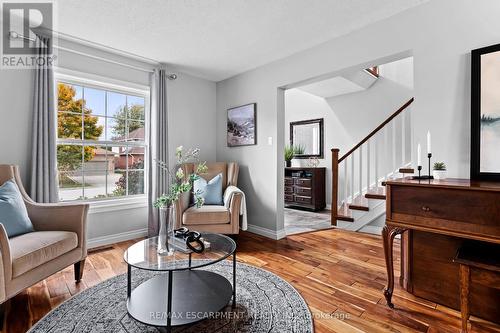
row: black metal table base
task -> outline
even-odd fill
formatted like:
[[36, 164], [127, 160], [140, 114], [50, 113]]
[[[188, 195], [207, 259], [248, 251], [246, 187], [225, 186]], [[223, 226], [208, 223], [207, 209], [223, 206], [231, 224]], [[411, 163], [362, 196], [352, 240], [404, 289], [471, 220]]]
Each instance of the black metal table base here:
[[180, 271], [170, 271], [156, 276], [142, 283], [132, 290], [132, 269], [128, 264], [127, 279], [127, 309], [130, 316], [136, 320], [145, 324], [158, 327], [163, 327], [165, 332], [170, 332], [173, 326], [191, 324], [201, 320], [209, 318], [224, 308], [232, 297], [232, 307], [236, 307], [236, 252], [233, 252], [233, 285], [224, 277], [216, 273], [199, 269], [192, 269]]

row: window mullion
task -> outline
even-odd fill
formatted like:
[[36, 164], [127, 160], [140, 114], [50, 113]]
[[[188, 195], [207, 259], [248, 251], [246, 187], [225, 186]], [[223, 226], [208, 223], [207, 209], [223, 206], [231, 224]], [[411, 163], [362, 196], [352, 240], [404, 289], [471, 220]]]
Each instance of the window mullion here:
[[119, 141], [108, 141], [90, 140], [68, 139], [57, 139], [57, 144], [79, 145], [83, 144], [88, 145], [108, 145], [118, 147], [127, 147], [125, 146], [140, 147], [147, 146], [146, 142], [142, 141], [121, 142]]
[[[85, 199], [85, 174], [84, 170], [85, 166], [85, 145], [82, 145], [82, 151], [81, 149], [82, 157], [81, 171], [82, 183], [82, 199]], [[81, 124], [82, 124], [81, 135], [82, 141], [85, 139], [84, 134], [85, 131], [84, 126], [85, 126], [84, 121], [85, 98], [85, 89], [82, 85], [82, 98], [81, 115], [82, 119]]]
[[[104, 146], [106, 151], [105, 156], [105, 169], [106, 167], [105, 174], [105, 193], [106, 199], [109, 195], [108, 190], [108, 177], [109, 169], [108, 162], [109, 164], [108, 157], [108, 146], [107, 144]], [[109, 92], [105, 91], [105, 102], [104, 106], [105, 110], [104, 115], [105, 113], [104, 124], [105, 128], [104, 126], [105, 139], [107, 140], [108, 136], [107, 130], [108, 114], [107, 110], [108, 106], [108, 93]]]
[[128, 98], [126, 95], [125, 104], [125, 142], [127, 142], [127, 147], [126, 145], [125, 150], [126, 156], [125, 154], [126, 160], [126, 190], [125, 192], [128, 197], [129, 193], [129, 155], [128, 136], [129, 136], [128, 129]]

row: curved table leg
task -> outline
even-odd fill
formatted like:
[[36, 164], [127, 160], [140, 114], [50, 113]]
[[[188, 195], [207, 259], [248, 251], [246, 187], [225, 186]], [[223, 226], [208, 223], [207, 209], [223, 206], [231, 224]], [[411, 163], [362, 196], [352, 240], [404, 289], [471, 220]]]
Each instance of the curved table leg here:
[[407, 229], [385, 225], [382, 232], [383, 240], [383, 244], [386, 264], [388, 280], [386, 288], [384, 290], [384, 295], [386, 299], [387, 304], [390, 308], [394, 308], [394, 305], [391, 301], [394, 288], [394, 279], [393, 256], [393, 242], [396, 235], [403, 233]]

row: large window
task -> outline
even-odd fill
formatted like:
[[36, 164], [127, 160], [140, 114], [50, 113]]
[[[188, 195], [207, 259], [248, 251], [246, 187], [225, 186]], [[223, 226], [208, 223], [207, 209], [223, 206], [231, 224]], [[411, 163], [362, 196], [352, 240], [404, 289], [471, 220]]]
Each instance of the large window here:
[[57, 154], [59, 177], [59, 196], [61, 201], [78, 200], [93, 200], [145, 194], [145, 155], [147, 151], [145, 136], [145, 117], [147, 105], [147, 99], [145, 94], [108, 89], [72, 82], [58, 81], [58, 141]]

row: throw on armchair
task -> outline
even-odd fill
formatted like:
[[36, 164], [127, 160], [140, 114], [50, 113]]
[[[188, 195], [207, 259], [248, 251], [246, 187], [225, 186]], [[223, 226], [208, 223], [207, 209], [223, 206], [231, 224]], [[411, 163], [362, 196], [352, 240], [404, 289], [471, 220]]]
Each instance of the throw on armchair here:
[[[190, 207], [190, 198], [187, 192], [175, 204], [176, 228], [185, 227], [193, 230], [226, 234], [238, 234], [240, 227], [240, 210], [242, 197], [242, 193], [234, 193], [229, 200], [227, 205], [204, 205], [197, 209], [195, 205]], [[208, 181], [218, 174], [222, 174], [222, 190], [225, 197], [226, 189], [230, 186], [237, 186], [237, 182], [239, 171], [239, 167], [237, 163], [231, 162], [213, 162], [207, 164], [208, 172], [200, 176]], [[192, 174], [196, 167], [195, 163], [187, 163], [182, 165], [183, 170], [185, 175]]]
[[87, 255], [86, 240], [86, 220], [88, 209], [88, 204], [39, 204], [30, 199], [25, 191], [20, 179], [18, 167], [11, 165], [0, 165], [0, 186], [13, 178], [19, 189], [35, 231], [9, 238], [4, 226], [0, 224], [0, 305], [25, 289], [74, 263], [75, 279], [78, 283], [82, 277], [84, 264]]

